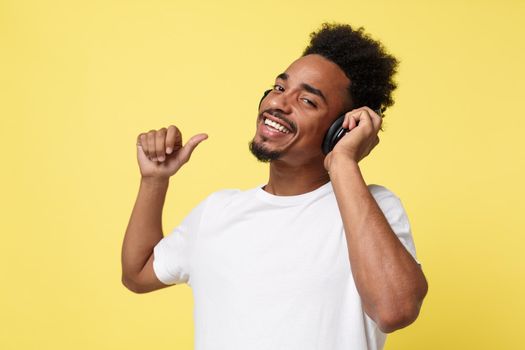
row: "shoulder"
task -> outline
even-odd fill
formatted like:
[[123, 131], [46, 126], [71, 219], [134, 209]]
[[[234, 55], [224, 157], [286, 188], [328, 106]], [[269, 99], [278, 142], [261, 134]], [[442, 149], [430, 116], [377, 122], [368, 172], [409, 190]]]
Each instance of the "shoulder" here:
[[370, 192], [376, 200], [376, 201], [381, 200], [388, 198], [390, 198], [399, 199], [395, 193], [391, 190], [384, 186], [377, 184], [369, 184], [367, 186]]
[[388, 188], [384, 186], [376, 184], [369, 184], [368, 187], [370, 192], [379, 206], [385, 214], [390, 215], [394, 215], [396, 216], [404, 212], [404, 208], [402, 202], [398, 196], [394, 192]]
[[229, 203], [233, 201], [240, 195], [244, 192], [239, 189], [222, 189], [212, 193], [208, 195], [204, 201], [209, 208], [209, 206], [218, 207], [216, 206], [224, 207]]
[[224, 200], [234, 197], [236, 195], [242, 192], [240, 189], [222, 189], [211, 193], [208, 197], [208, 199], [219, 200], [217, 201]]
[[399, 197], [394, 192], [387, 188], [387, 187], [375, 184], [370, 184], [368, 187], [386, 218], [390, 225], [393, 231], [418, 264], [420, 264], [416, 255], [416, 251], [412, 235], [412, 231], [410, 221], [406, 212], [404, 206]]

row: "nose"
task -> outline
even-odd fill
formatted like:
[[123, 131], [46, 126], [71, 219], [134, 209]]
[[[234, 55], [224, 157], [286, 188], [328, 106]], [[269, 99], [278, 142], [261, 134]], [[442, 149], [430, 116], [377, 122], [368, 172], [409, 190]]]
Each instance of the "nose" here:
[[291, 111], [290, 97], [292, 96], [286, 92], [287, 91], [281, 92], [271, 91], [266, 98], [267, 100], [267, 106], [272, 109], [275, 109], [283, 111], [283, 113], [290, 113]]

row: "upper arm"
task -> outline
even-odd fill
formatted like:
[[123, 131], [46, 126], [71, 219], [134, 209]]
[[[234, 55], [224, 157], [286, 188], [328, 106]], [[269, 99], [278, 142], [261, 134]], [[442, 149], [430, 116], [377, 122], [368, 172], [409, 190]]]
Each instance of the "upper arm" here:
[[418, 265], [421, 265], [417, 258], [415, 245], [412, 233], [411, 225], [404, 207], [400, 199], [394, 193], [384, 186], [373, 184], [369, 186], [370, 191], [384, 215], [392, 230], [408, 252], [410, 253]]
[[[151, 254], [140, 272], [129, 281], [123, 281], [126, 286], [131, 290], [137, 293], [145, 293], [170, 286], [176, 284], [189, 283], [190, 275], [194, 261], [194, 253], [196, 242], [196, 238], [200, 230], [200, 225], [203, 214], [213, 194], [202, 201], [185, 217], [181, 224], [176, 227], [167, 235], [162, 238], [153, 248]], [[234, 191], [224, 194], [237, 193]]]
[[167, 287], [172, 286], [162, 283], [158, 278], [154, 270], [153, 266], [154, 256], [153, 250], [146, 263], [139, 274], [132, 281], [128, 281], [124, 282], [127, 288], [136, 293], [146, 293], [150, 292]]

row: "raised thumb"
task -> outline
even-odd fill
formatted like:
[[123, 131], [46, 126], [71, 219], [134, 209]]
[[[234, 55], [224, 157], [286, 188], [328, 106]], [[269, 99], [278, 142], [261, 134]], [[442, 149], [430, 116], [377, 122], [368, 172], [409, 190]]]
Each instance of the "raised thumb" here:
[[184, 162], [188, 161], [192, 153], [199, 143], [203, 141], [208, 138], [208, 134], [202, 133], [200, 134], [194, 135], [194, 136], [190, 138], [182, 148], [181, 151], [181, 157]]

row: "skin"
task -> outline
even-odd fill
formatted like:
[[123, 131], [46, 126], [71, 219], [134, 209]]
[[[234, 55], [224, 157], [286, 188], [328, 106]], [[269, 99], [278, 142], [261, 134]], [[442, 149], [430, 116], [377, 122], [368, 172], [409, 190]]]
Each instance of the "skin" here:
[[188, 162], [193, 151], [198, 144], [208, 138], [207, 134], [196, 134], [183, 147], [182, 142], [182, 134], [176, 126], [170, 125], [169, 127], [140, 134], [137, 139], [137, 158], [141, 174], [141, 179], [138, 195], [124, 237], [121, 256], [122, 272], [122, 283], [130, 290], [136, 293], [145, 293], [164, 288], [169, 286], [159, 281], [153, 269], [153, 248], [164, 236], [162, 229], [162, 211], [171, 176], [175, 174], [184, 164]]
[[[376, 322], [381, 330], [388, 333], [408, 325], [416, 319], [428, 287], [422, 270], [398, 239], [367, 187], [358, 164], [379, 142], [378, 134], [382, 119], [368, 107], [353, 109], [351, 99], [346, 92], [351, 81], [337, 65], [319, 55], [307, 55], [295, 61], [276, 79], [274, 88], [261, 103], [253, 141], [270, 151], [280, 151], [281, 157], [270, 162], [269, 180], [264, 190], [275, 195], [288, 196], [311, 192], [331, 180], [344, 225], [352, 273], [366, 313]], [[182, 147], [180, 132], [173, 125], [167, 129], [153, 130], [138, 137], [138, 157], [142, 178], [138, 197], [123, 244], [123, 283], [131, 290], [141, 293], [167, 287], [156, 278], [152, 267], [154, 246], [162, 239], [161, 214], [169, 179], [186, 162], [197, 145], [206, 138], [206, 134], [196, 135]], [[322, 154], [321, 145], [326, 130], [341, 113], [347, 110], [343, 126], [350, 130], [326, 157]], [[292, 132], [285, 134], [273, 131], [263, 124], [266, 117], [293, 125]]]

